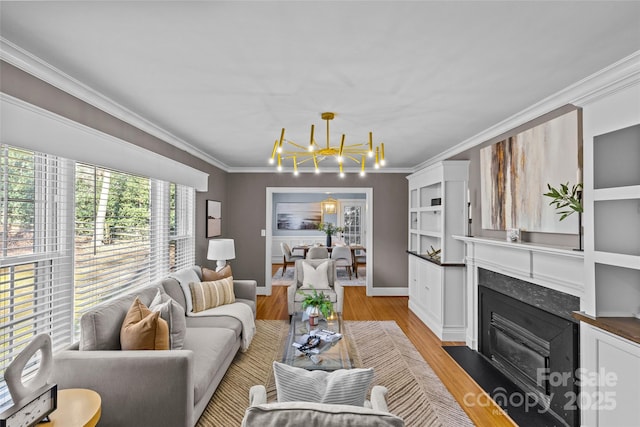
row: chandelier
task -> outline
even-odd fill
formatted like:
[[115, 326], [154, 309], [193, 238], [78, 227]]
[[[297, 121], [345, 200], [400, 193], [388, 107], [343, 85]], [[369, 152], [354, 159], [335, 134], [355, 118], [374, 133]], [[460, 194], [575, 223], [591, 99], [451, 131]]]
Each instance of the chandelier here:
[[339, 145], [331, 146], [330, 139], [330, 121], [334, 119], [336, 113], [330, 112], [323, 112], [320, 117], [326, 121], [326, 146], [321, 146], [315, 141], [314, 136], [315, 124], [311, 125], [310, 137], [308, 146], [303, 146], [285, 138], [285, 128], [282, 128], [279, 140], [275, 140], [269, 163], [273, 164], [277, 162], [277, 170], [282, 172], [285, 161], [292, 161], [293, 175], [298, 175], [298, 166], [313, 162], [314, 169], [316, 174], [320, 173], [319, 164], [327, 158], [335, 158], [338, 164], [340, 177], [344, 177], [343, 165], [346, 159], [359, 165], [361, 177], [365, 175], [366, 160], [368, 157], [376, 170], [385, 165], [384, 142], [374, 148], [372, 132], [369, 132], [369, 143], [345, 144], [345, 135], [343, 134]]

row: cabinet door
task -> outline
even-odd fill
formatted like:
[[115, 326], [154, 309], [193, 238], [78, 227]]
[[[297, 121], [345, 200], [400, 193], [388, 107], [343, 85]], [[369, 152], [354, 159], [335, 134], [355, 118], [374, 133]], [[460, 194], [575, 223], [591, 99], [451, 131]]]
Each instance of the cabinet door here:
[[426, 264], [426, 274], [425, 278], [426, 284], [425, 288], [427, 292], [426, 297], [426, 307], [430, 315], [435, 320], [439, 322], [442, 320], [442, 276], [441, 267], [428, 262]]

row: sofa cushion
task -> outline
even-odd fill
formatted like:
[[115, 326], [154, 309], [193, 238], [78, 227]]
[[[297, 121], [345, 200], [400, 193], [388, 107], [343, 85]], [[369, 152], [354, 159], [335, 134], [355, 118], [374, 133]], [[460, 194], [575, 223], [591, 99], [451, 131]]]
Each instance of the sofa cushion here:
[[169, 327], [170, 349], [182, 349], [183, 346], [184, 336], [186, 332], [186, 321], [184, 308], [164, 292], [163, 288], [161, 286], [156, 289], [158, 289], [157, 293], [150, 305], [149, 309], [153, 312], [157, 311], [160, 312], [160, 317], [166, 321]]
[[288, 402], [299, 401], [360, 406], [364, 406], [367, 393], [374, 373], [372, 368], [341, 369], [331, 372], [317, 370], [310, 371], [273, 361], [273, 363], [278, 402]]
[[120, 350], [120, 330], [127, 312], [136, 297], [137, 296], [143, 304], [150, 304], [157, 291], [155, 288], [148, 287], [104, 303], [92, 308], [81, 317], [80, 324], [80, 337], [79, 350]]
[[236, 301], [233, 288], [233, 277], [229, 277], [211, 282], [204, 282], [190, 283], [189, 288], [191, 293], [192, 305], [192, 312], [195, 313], [226, 304], [230, 304]]
[[161, 318], [159, 312], [153, 312], [136, 297], [125, 317], [120, 333], [120, 338], [122, 350], [169, 350], [169, 330], [167, 322]]
[[191, 293], [189, 287], [189, 283], [199, 283], [201, 280], [200, 276], [198, 275], [199, 267], [187, 267], [173, 273], [168, 277], [175, 279], [179, 284], [183, 292], [185, 300], [185, 307], [186, 313], [191, 313], [193, 309], [191, 297]]
[[185, 337], [183, 349], [193, 351], [193, 359], [194, 402], [199, 402], [204, 395], [213, 378], [219, 370], [224, 360], [228, 357], [230, 352], [235, 353], [239, 347], [233, 344], [237, 342], [236, 333], [229, 329], [219, 328], [188, 328]]
[[223, 279], [229, 277], [233, 275], [232, 273], [231, 266], [228, 264], [219, 271], [209, 269], [203, 266], [201, 270], [202, 272], [202, 281], [215, 281]]
[[402, 419], [390, 413], [378, 411], [368, 408], [345, 405], [330, 405], [311, 402], [286, 402], [263, 404], [249, 407], [246, 411], [242, 424], [243, 427], [258, 427], [267, 426], [290, 427], [296, 426], [315, 427], [338, 426], [404, 427], [404, 423]]

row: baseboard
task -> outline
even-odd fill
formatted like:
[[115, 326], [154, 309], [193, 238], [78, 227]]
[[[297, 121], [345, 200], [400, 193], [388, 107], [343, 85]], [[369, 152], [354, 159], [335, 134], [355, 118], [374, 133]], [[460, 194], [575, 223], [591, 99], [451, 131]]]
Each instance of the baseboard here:
[[257, 295], [261, 295], [270, 296], [272, 292], [268, 292], [267, 288], [264, 286], [258, 286], [256, 289], [256, 293]]
[[373, 287], [368, 294], [368, 296], [408, 296], [408, 288], [404, 287]]

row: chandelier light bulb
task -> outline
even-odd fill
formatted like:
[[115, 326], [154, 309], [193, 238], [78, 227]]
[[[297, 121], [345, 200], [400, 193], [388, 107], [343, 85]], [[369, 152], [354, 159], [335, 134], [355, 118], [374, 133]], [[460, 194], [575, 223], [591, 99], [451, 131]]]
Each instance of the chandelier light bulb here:
[[274, 160], [272, 156], [271, 159], [270, 157], [268, 161], [269, 163], [270, 164], [274, 164]]
[[361, 170], [359, 174], [362, 178], [363, 177], [366, 176], [366, 172], [363, 170]]

